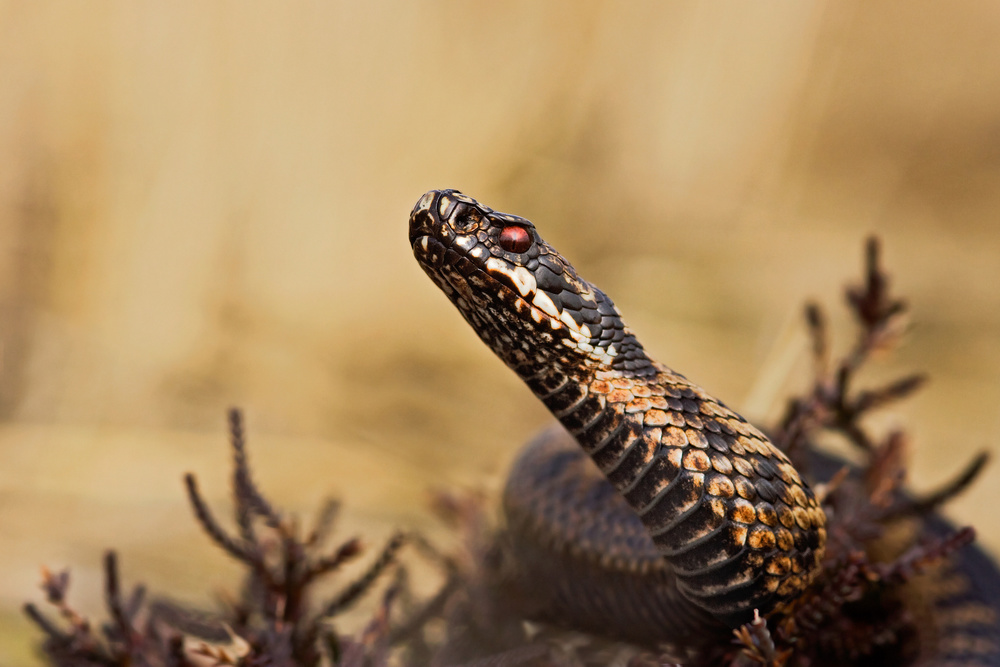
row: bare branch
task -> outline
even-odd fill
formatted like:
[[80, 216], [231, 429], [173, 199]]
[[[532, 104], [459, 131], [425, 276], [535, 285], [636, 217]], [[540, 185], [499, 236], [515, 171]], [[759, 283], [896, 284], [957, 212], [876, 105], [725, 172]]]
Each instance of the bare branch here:
[[217, 545], [237, 560], [250, 564], [257, 564], [258, 558], [245, 543], [229, 536], [220, 526], [199, 493], [195, 476], [189, 473], [184, 477], [190, 503], [197, 519], [202, 528]]
[[407, 538], [404, 533], [396, 533], [389, 540], [378, 557], [364, 574], [340, 593], [323, 608], [320, 617], [328, 617], [333, 616], [347, 608], [369, 589], [371, 585], [394, 561], [396, 552], [405, 543]]
[[107, 551], [104, 558], [105, 586], [105, 601], [112, 618], [118, 637], [124, 644], [126, 653], [131, 653], [133, 646], [133, 637], [134, 629], [124, 609], [121, 597], [116, 553], [112, 551]]
[[281, 519], [280, 515], [263, 496], [252, 479], [246, 452], [242, 413], [238, 408], [231, 408], [228, 413], [228, 419], [231, 445], [234, 458], [233, 486], [237, 509], [237, 522], [240, 527], [241, 534], [246, 541], [254, 541], [252, 524], [253, 513], [260, 515], [272, 526], [279, 526]]
[[324, 502], [318, 514], [313, 528], [306, 539], [306, 545], [311, 546], [315, 545], [317, 546], [322, 545], [332, 531], [340, 512], [341, 506], [339, 499], [333, 498], [328, 498]]
[[889, 509], [883, 516], [883, 520], [889, 520], [912, 516], [923, 516], [932, 512], [945, 503], [963, 492], [980, 474], [990, 459], [990, 453], [982, 450], [955, 479], [947, 483], [937, 490], [925, 495], [912, 497]]

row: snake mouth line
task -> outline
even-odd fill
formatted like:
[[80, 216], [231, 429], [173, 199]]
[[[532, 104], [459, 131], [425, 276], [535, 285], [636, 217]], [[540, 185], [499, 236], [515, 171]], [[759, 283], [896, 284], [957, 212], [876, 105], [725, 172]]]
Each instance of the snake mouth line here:
[[432, 269], [438, 269], [443, 266], [446, 247], [440, 240], [429, 234], [421, 234], [411, 237], [411, 249], [420, 264]]
[[[498, 277], [491, 269], [477, 266], [476, 273], [486, 282], [492, 285], [501, 301], [505, 298], [512, 302], [516, 311], [524, 313], [537, 325], [547, 323], [550, 330], [554, 332], [565, 329], [574, 341], [575, 346], [587, 352], [593, 351], [593, 346], [589, 345], [592, 334], [586, 326], [578, 324], [567, 310], [557, 308], [548, 294], [543, 290], [536, 287], [526, 289], [524, 283], [513, 285], [507, 283], [515, 280], [506, 272], [498, 271], [503, 278]], [[615, 351], [611, 349], [609, 354], [614, 355]]]
[[[441, 271], [446, 265], [446, 254], [449, 249], [455, 249], [456, 244], [446, 244], [432, 234], [419, 233], [411, 237], [411, 248], [420, 263], [438, 273], [455, 288], [460, 288], [454, 283], [456, 279], [466, 283], [473, 274], [492, 286], [498, 297], [502, 299], [506, 297], [522, 308], [528, 308], [531, 319], [538, 323], [548, 320], [553, 331], [568, 325], [564, 320], [573, 318], [558, 311], [546, 293], [522, 278], [519, 284], [511, 285], [494, 274], [489, 267], [484, 267], [472, 261], [463, 253], [459, 251], [458, 256], [474, 266], [472, 271], [464, 272], [453, 262], [447, 267], [454, 270]], [[501, 275], [508, 280], [515, 282], [508, 272], [500, 271]], [[535, 303], [536, 299], [542, 302], [541, 306]], [[578, 327], [574, 321], [574, 328]]]
[[[456, 192], [448, 192], [452, 204], [443, 212], [437, 202], [439, 193], [433, 192], [424, 195], [411, 213], [409, 237], [412, 251], [420, 264], [440, 283], [444, 282], [467, 298], [488, 284], [491, 296], [512, 305], [521, 319], [534, 321], [536, 326], [546, 323], [552, 331], [566, 329], [576, 346], [589, 353], [601, 344], [592, 323], [584, 321], [574, 310], [564, 307], [558, 295], [566, 293], [566, 288], [551, 291], [538, 284], [535, 273], [516, 259], [505, 258], [496, 252], [497, 248], [488, 244], [481, 234], [472, 234], [465, 230], [454, 230], [449, 219], [458, 205], [473, 205], [478, 215], [495, 220], [505, 231], [510, 228], [525, 229], [518, 224], [531, 224], [517, 217], [495, 212]], [[510, 254], [512, 250], [494, 237], [493, 241]], [[574, 296], [576, 301], [587, 300], [585, 295]]]
[[[564, 332], [566, 344], [585, 354], [596, 355], [602, 362], [609, 363], [619, 354], [616, 344], [604, 345], [588, 324], [579, 322], [568, 309], [558, 307], [550, 294], [539, 286], [530, 272], [519, 266], [511, 269], [494, 257], [487, 258], [485, 264], [470, 257], [466, 249], [458, 242], [447, 243], [434, 234], [419, 234], [413, 237], [412, 248], [417, 259], [439, 284], [443, 281], [454, 291], [456, 305], [463, 311], [472, 309], [471, 294], [489, 294], [488, 300], [510, 304], [502, 309], [517, 313], [517, 318], [553, 333]], [[474, 281], [480, 283], [473, 288]]]

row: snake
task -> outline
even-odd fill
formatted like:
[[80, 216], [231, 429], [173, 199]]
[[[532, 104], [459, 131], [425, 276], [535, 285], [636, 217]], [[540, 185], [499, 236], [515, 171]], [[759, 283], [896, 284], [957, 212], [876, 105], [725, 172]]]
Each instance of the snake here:
[[[609, 296], [588, 281], [522, 217], [496, 211], [455, 189], [431, 190], [419, 198], [409, 218], [409, 242], [419, 264], [487, 346], [516, 373], [559, 422], [529, 443], [515, 460], [502, 497], [507, 539], [518, 554], [518, 566], [533, 573], [523, 595], [529, 616], [642, 644], [688, 645], [721, 640], [733, 629], [800, 596], [821, 570], [828, 520], [815, 494], [784, 453], [746, 419], [681, 374], [649, 356]], [[987, 645], [997, 637], [996, 620], [983, 623]], [[974, 566], [993, 575], [994, 589], [998, 577], [987, 560]], [[956, 601], [942, 594], [939, 608]], [[988, 663], [1000, 665], [999, 648]]]

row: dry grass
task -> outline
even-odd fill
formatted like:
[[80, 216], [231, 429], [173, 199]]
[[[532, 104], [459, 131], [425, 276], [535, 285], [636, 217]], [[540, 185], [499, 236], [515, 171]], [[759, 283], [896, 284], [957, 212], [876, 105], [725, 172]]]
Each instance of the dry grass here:
[[[295, 511], [334, 491], [350, 499], [347, 523], [381, 531], [418, 522], [425, 487], [495, 485], [513, 449], [547, 418], [531, 396], [492, 358], [421, 275], [403, 239], [412, 202], [431, 187], [461, 187], [488, 204], [526, 216], [591, 279], [611, 293], [652, 352], [754, 417], [777, 417], [779, 397], [806, 382], [807, 344], [795, 325], [804, 298], [828, 294], [856, 272], [857, 247], [868, 231], [880, 234], [900, 291], [910, 296], [916, 328], [902, 353], [870, 376], [874, 382], [920, 367], [933, 382], [886, 421], [906, 421], [914, 438], [914, 486], [928, 488], [953, 474], [974, 450], [996, 446], [1000, 395], [1000, 175], [995, 110], [1000, 102], [1000, 16], [996, 4], [867, 3], [859, 1], [771, 5], [528, 3], [482, 8], [449, 2], [341, 4], [277, 7], [244, 2], [104, 3], [7, 2], [0, 4], [0, 530], [0, 663], [23, 662], [22, 621], [11, 613], [37, 590], [37, 564], [73, 565], [77, 584], [96, 579], [101, 549], [113, 543], [149, 584], [198, 599], [221, 565], [187, 519], [179, 479], [185, 469], [226, 469], [217, 416], [231, 403], [248, 409], [261, 481]], [[952, 508], [998, 550], [995, 469]]]

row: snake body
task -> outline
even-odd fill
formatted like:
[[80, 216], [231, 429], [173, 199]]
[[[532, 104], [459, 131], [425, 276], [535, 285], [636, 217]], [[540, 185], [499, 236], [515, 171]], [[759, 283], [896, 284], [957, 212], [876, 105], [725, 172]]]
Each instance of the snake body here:
[[571, 264], [542, 239], [529, 220], [495, 211], [456, 190], [429, 191], [417, 203], [410, 216], [409, 239], [418, 262], [488, 346], [514, 371], [563, 425], [532, 442], [515, 462], [504, 496], [507, 534], [537, 583], [535, 616], [645, 644], [706, 642], [800, 594], [818, 573], [826, 537], [826, 517], [810, 489], [783, 453], [745, 419], [680, 374], [649, 357], [609, 297], [579, 276]]
[[817, 570], [825, 539], [825, 517], [813, 495], [786, 458], [751, 424], [680, 374], [650, 359], [605, 293], [579, 277], [571, 265], [540, 237], [529, 220], [494, 211], [457, 191], [428, 192], [417, 204], [410, 218], [410, 239], [418, 261], [458, 308], [486, 344], [522, 378], [597, 465], [639, 519], [669, 570], [678, 597], [728, 626], [735, 626], [801, 592]]

